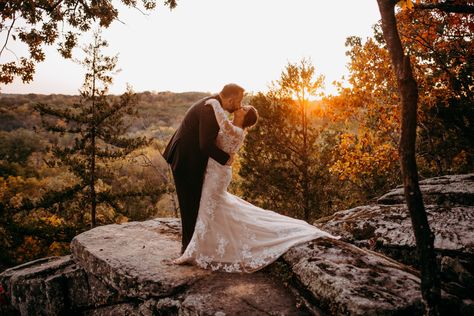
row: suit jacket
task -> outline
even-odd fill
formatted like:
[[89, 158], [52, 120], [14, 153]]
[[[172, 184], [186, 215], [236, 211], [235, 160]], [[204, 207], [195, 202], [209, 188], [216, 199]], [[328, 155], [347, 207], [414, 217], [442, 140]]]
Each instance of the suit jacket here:
[[210, 104], [204, 104], [208, 99], [215, 99], [222, 103], [218, 94], [213, 96], [204, 98], [198, 101], [191, 106], [186, 113], [180, 125], [173, 135], [166, 148], [163, 153], [163, 157], [171, 166], [174, 171], [180, 171], [186, 174], [203, 174], [207, 165], [209, 156], [224, 166], [230, 157], [228, 153], [225, 152], [216, 146], [216, 138], [219, 131], [219, 126], [215, 116], [214, 110]]

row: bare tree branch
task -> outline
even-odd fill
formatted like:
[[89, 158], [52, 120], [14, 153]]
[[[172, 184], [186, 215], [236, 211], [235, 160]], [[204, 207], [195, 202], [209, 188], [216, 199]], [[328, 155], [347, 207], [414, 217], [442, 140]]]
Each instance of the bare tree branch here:
[[1, 50], [0, 51], [0, 57], [5, 49], [9, 50], [6, 48], [8, 41], [10, 37], [11, 30], [13, 29], [14, 24], [16, 21], [16, 17], [14, 17], [10, 26], [8, 29], [8, 31], [6, 37], [5, 42]]

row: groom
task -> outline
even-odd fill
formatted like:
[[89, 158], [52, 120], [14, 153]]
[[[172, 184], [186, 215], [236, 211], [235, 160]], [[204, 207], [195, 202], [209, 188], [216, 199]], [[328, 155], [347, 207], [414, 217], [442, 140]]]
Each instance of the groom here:
[[232, 83], [224, 86], [219, 94], [204, 98], [193, 104], [187, 111], [180, 125], [172, 137], [163, 154], [164, 159], [171, 165], [180, 208], [182, 228], [182, 244], [181, 253], [183, 253], [192, 238], [197, 218], [205, 172], [209, 156], [223, 165], [231, 165], [233, 157], [216, 146], [216, 138], [219, 131], [219, 127], [211, 104], [205, 104], [208, 99], [216, 99], [225, 111], [232, 113], [240, 108], [244, 93], [244, 89], [238, 85]]

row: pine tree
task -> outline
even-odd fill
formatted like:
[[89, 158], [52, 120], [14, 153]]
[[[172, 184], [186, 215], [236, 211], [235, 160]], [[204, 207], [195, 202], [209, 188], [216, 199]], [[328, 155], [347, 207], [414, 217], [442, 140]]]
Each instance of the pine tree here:
[[107, 96], [108, 88], [111, 83], [117, 61], [117, 56], [104, 56], [101, 51], [103, 47], [107, 47], [108, 43], [101, 38], [100, 32], [94, 32], [94, 42], [83, 48], [86, 57], [80, 63], [86, 70], [85, 78], [80, 94], [80, 100], [70, 108], [59, 108], [46, 104], [39, 103], [34, 107], [41, 115], [43, 128], [49, 131], [63, 136], [68, 135], [73, 137], [73, 142], [67, 145], [55, 144], [50, 148], [53, 158], [50, 162], [50, 166], [64, 166], [79, 179], [78, 183], [64, 191], [62, 195], [54, 194], [55, 197], [64, 200], [75, 199], [82, 199], [82, 203], [90, 206], [91, 227], [97, 226], [96, 217], [98, 203], [106, 203], [116, 210], [120, 210], [118, 200], [125, 197], [147, 195], [147, 192], [131, 192], [113, 193], [109, 187], [103, 185], [98, 192], [98, 186], [102, 183], [110, 182], [114, 175], [113, 171], [108, 164], [113, 161], [122, 159], [135, 150], [149, 144], [151, 140], [144, 137], [127, 137], [126, 133], [128, 129], [127, 118], [137, 115], [136, 105], [138, 100], [136, 95], [129, 86], [126, 92], [119, 97]]

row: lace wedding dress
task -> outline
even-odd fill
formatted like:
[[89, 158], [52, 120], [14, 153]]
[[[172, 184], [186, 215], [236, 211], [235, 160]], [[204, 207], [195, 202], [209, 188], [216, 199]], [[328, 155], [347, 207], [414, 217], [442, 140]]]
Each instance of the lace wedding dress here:
[[[237, 272], [254, 272], [270, 264], [294, 245], [324, 236], [339, 239], [339, 236], [334, 236], [311, 225], [304, 221], [285, 216], [270, 210], [264, 210], [228, 192], [227, 189], [232, 177], [232, 170], [230, 166], [224, 166], [209, 158], [204, 180], [199, 210], [194, 233], [190, 242], [182, 255], [174, 262], [179, 264], [192, 263], [200, 267], [216, 271]], [[217, 137], [217, 146], [229, 153], [235, 153], [242, 145], [246, 132], [229, 121], [220, 103], [212, 99], [207, 101], [213, 107], [220, 130]]]

